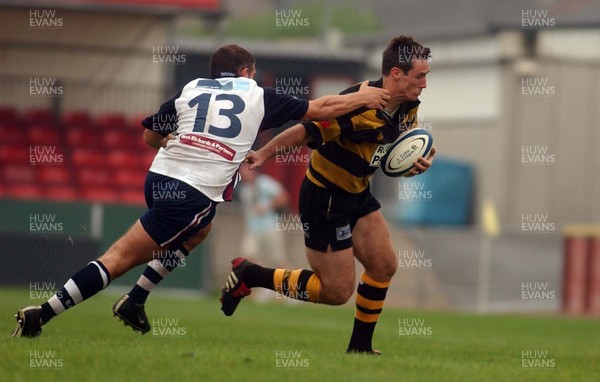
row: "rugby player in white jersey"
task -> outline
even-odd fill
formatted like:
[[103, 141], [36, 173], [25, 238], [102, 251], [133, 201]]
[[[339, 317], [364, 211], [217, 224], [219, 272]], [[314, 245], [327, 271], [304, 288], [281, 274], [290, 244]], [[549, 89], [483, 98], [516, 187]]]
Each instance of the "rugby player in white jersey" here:
[[[325, 96], [312, 101], [302, 100], [276, 93], [275, 89], [259, 87], [253, 79], [255, 72], [255, 60], [251, 54], [237, 45], [227, 45], [217, 50], [211, 58], [210, 66], [211, 78], [199, 78], [190, 82], [176, 95], [161, 106], [158, 112], [142, 121], [145, 142], [159, 149], [150, 169], [145, 184], [145, 196], [149, 210], [118, 240], [98, 259], [89, 263], [71, 277], [59, 291], [41, 306], [27, 306], [19, 309], [16, 316], [18, 324], [12, 336], [35, 337], [41, 335], [42, 327], [52, 318], [107, 287], [111, 282], [137, 265], [149, 263], [133, 289], [113, 305], [113, 312], [129, 326], [145, 334], [150, 329], [143, 305], [151, 289], [182, 261], [188, 253], [208, 235], [217, 204], [231, 199], [232, 192], [239, 178], [238, 170], [260, 131], [279, 126], [291, 120], [320, 120], [337, 117], [361, 107], [383, 109], [389, 100], [388, 91], [363, 84], [359, 92], [336, 96]], [[152, 257], [157, 253], [163, 254], [157, 259]]]

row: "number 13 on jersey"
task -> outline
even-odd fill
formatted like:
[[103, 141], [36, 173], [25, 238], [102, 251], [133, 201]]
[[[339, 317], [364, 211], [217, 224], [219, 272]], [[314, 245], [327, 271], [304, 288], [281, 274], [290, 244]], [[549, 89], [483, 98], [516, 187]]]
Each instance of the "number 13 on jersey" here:
[[234, 138], [240, 134], [241, 130], [241, 122], [237, 115], [243, 112], [245, 108], [245, 104], [242, 98], [234, 94], [217, 94], [214, 101], [227, 101], [231, 102], [231, 108], [219, 108], [219, 115], [227, 118], [230, 124], [225, 127], [218, 127], [206, 121], [210, 102], [213, 95], [212, 93], [203, 93], [192, 99], [187, 105], [191, 108], [197, 105], [197, 111], [194, 125], [193, 132], [205, 133], [206, 125], [208, 124], [208, 130], [206, 133], [215, 136], [225, 138]]

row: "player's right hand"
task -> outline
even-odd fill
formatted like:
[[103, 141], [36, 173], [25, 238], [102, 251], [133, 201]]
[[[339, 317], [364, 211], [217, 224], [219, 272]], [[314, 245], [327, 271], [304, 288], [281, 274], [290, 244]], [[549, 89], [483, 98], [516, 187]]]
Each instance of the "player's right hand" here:
[[244, 161], [250, 165], [249, 168], [251, 170], [257, 169], [257, 168], [261, 167], [264, 162], [264, 159], [260, 157], [260, 156], [256, 151], [250, 150], [247, 155]]
[[363, 81], [359, 89], [359, 93], [365, 98], [366, 103], [365, 107], [373, 109], [377, 109], [382, 110], [387, 106], [387, 101], [391, 98], [389, 94], [388, 90], [376, 87], [368, 86], [368, 81]]
[[405, 173], [404, 177], [409, 178], [413, 176], [421, 174], [431, 167], [434, 157], [436, 153], [436, 148], [432, 147], [430, 152], [427, 158], [420, 157], [417, 161], [413, 162], [414, 167], [406, 174]]

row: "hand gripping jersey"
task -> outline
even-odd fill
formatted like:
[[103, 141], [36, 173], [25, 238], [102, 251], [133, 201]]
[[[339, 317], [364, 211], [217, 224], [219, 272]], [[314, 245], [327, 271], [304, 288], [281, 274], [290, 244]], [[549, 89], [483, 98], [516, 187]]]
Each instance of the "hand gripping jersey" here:
[[[321, 121], [309, 121], [302, 123], [313, 140], [311, 146], [314, 150], [311, 155], [310, 163], [306, 175], [310, 181], [320, 187], [353, 194], [359, 194], [368, 188], [371, 177], [379, 167], [380, 161], [390, 145], [397, 139], [401, 132], [418, 126], [417, 113], [420, 101], [402, 103], [392, 114], [374, 109], [360, 108], [337, 118]], [[345, 94], [358, 91], [360, 83], [340, 93]], [[380, 78], [378, 81], [370, 81], [368, 86], [382, 87], [383, 82]]]
[[231, 194], [238, 180], [238, 169], [254, 142], [259, 131], [281, 125], [288, 121], [302, 119], [308, 108], [308, 101], [277, 94], [274, 88], [260, 88], [254, 80], [243, 77], [227, 77], [215, 79], [198, 78], [190, 82], [174, 97], [161, 106], [159, 112], [142, 121], [143, 126], [164, 136], [173, 133], [177, 139], [169, 141], [166, 147], [159, 150], [149, 171], [180, 180], [199, 190], [210, 199], [217, 202], [231, 200]]

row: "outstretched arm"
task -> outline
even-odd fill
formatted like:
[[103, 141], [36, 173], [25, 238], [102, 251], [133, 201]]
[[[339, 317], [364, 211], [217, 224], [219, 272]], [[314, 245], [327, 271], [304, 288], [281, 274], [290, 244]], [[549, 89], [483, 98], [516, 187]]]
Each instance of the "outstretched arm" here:
[[268, 159], [276, 155], [285, 148], [295, 146], [302, 146], [311, 142], [312, 138], [307, 133], [305, 127], [301, 124], [297, 124], [287, 129], [273, 138], [267, 144], [257, 151], [250, 151], [246, 157], [246, 162], [250, 163], [250, 169], [253, 170], [261, 166]]
[[315, 100], [309, 101], [309, 106], [303, 120], [322, 120], [336, 118], [359, 108], [364, 107], [382, 110], [387, 104], [387, 102], [390, 98], [388, 91], [381, 88], [368, 86], [368, 81], [364, 81], [361, 85], [359, 91], [342, 95], [326, 96], [321, 97]]

